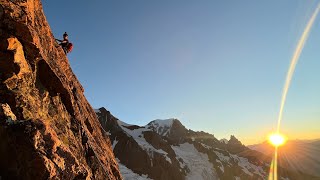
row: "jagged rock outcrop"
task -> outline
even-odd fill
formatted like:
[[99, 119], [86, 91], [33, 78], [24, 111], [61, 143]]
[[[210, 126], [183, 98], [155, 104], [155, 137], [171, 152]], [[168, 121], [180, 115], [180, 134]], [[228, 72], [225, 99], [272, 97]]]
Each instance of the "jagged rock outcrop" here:
[[234, 135], [231, 135], [229, 140], [227, 144], [226, 143], [226, 148], [229, 152], [234, 153], [239, 153], [244, 151], [248, 149], [248, 148], [241, 143]]
[[0, 0], [0, 160], [0, 179], [121, 179], [117, 163], [114, 157], [109, 139], [102, 129], [94, 111], [83, 94], [83, 88], [72, 71], [63, 50], [57, 45], [43, 12], [40, 0]]

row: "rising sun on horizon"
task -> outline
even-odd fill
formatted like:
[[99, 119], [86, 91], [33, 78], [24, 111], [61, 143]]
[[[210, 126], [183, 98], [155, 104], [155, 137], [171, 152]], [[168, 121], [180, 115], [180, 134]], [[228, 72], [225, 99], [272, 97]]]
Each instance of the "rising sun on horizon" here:
[[271, 144], [276, 147], [278, 147], [284, 145], [286, 141], [286, 137], [284, 135], [277, 133], [272, 133], [271, 136], [270, 134], [268, 139], [270, 144]]

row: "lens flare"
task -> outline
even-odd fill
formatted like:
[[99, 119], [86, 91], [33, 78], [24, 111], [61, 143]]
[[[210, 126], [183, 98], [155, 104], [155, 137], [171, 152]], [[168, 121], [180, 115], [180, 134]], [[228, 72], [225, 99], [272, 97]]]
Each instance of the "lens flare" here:
[[272, 134], [269, 136], [269, 143], [276, 147], [278, 147], [284, 145], [286, 141], [286, 139], [283, 135], [276, 133]]
[[299, 41], [292, 57], [289, 69], [287, 75], [285, 83], [283, 90], [280, 108], [279, 112], [277, 128], [277, 132], [281, 131], [280, 130], [280, 127], [283, 114], [283, 111], [286, 100], [287, 95], [289, 87], [291, 83], [292, 77], [295, 70], [295, 68], [300, 56], [305, 44], [306, 40], [307, 40], [310, 33], [310, 31], [318, 14], [320, 10], [320, 2], [312, 15], [305, 28], [301, 37]]
[[[289, 87], [291, 83], [292, 77], [294, 73], [296, 65], [298, 61], [305, 44], [305, 43], [308, 38], [311, 29], [318, 14], [320, 10], [320, 2], [312, 15], [305, 28], [301, 37], [293, 54], [288, 72], [286, 78], [285, 84], [283, 88], [282, 96], [281, 101], [279, 113], [277, 125], [277, 133], [278, 135], [280, 131], [280, 127], [283, 114], [283, 111]], [[275, 147], [274, 157], [271, 165], [270, 168], [269, 180], [277, 180], [278, 178], [277, 170], [278, 148], [279, 146], [284, 144], [285, 140], [286, 139], [280, 136], [276, 135], [274, 136], [270, 136], [270, 141]]]
[[278, 180], [278, 169], [277, 171], [278, 163], [277, 165], [278, 161], [278, 148], [279, 147], [275, 146], [275, 150], [273, 159], [271, 163], [270, 168], [268, 180]]

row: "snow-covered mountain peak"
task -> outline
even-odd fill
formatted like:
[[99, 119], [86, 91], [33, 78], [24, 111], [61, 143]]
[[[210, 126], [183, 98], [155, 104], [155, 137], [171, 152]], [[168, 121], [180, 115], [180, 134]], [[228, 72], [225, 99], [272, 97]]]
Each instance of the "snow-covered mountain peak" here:
[[170, 119], [165, 119], [163, 120], [159, 119], [152, 121], [146, 125], [146, 128], [153, 130], [153, 131], [162, 136], [167, 136], [169, 134], [171, 129], [174, 122], [175, 121], [179, 121], [173, 118]]
[[229, 141], [226, 139], [224, 138], [219, 140], [221, 143], [228, 144]]

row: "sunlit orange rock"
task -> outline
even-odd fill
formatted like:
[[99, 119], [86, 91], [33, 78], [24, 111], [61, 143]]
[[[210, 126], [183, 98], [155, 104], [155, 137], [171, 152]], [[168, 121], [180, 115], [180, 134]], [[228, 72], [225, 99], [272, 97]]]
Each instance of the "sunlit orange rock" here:
[[0, 7], [0, 179], [122, 179], [110, 145], [110, 140], [103, 131], [94, 111], [83, 94], [83, 88], [74, 74], [62, 49], [56, 43], [45, 17], [40, 0], [24, 0], [20, 1], [0, 0]]

